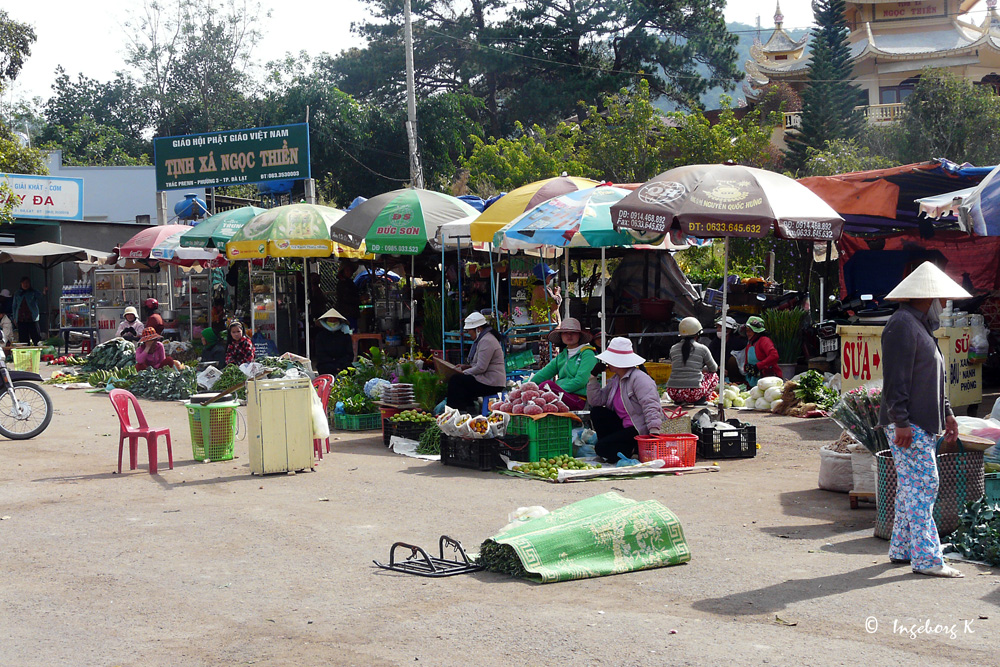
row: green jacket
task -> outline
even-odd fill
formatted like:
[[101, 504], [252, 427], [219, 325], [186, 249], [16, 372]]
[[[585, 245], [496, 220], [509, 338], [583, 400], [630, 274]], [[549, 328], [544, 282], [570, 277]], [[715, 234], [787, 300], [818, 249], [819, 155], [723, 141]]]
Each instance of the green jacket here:
[[551, 379], [555, 379], [560, 388], [567, 392], [586, 397], [586, 387], [592, 370], [597, 363], [595, 347], [585, 344], [578, 353], [571, 358], [565, 348], [545, 366], [532, 376], [531, 380], [538, 383]]

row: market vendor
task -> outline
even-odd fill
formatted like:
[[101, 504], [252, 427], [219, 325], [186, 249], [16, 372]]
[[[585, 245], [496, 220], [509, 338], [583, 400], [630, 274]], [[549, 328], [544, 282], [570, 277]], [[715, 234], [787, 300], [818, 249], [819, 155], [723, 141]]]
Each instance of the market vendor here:
[[[645, 362], [644, 358], [634, 352], [631, 339], [616, 336], [610, 342], [606, 350], [596, 357], [602, 363], [595, 365], [587, 387], [587, 396], [592, 424], [598, 438], [595, 448], [597, 454], [607, 461], [617, 463], [619, 451], [628, 458], [634, 458], [637, 451], [636, 435], [658, 434], [663, 420], [663, 412], [655, 380], [637, 367]], [[599, 376], [606, 368], [611, 375], [606, 386], [601, 387]]]
[[505, 360], [502, 341], [499, 334], [489, 325], [484, 315], [479, 312], [473, 312], [465, 320], [464, 329], [472, 334], [475, 338], [469, 353], [469, 364], [460, 367], [463, 372], [452, 375], [449, 379], [446, 404], [451, 407], [463, 412], [471, 412], [476, 398], [500, 393], [504, 388], [506, 381]]
[[746, 325], [748, 340], [745, 350], [744, 374], [750, 387], [756, 386], [758, 380], [763, 377], [784, 377], [778, 364], [779, 356], [777, 349], [772, 340], [767, 336], [763, 319], [754, 315], [747, 320]]
[[320, 316], [317, 321], [318, 325], [315, 342], [312, 347], [314, 367], [319, 374], [335, 375], [341, 371], [351, 366], [354, 356], [353, 352], [352, 331], [345, 317], [339, 313], [336, 309], [330, 308]]
[[29, 277], [25, 276], [21, 280], [19, 290], [15, 293], [12, 303], [12, 311], [16, 318], [19, 342], [37, 345], [40, 341], [39, 322], [41, 310], [45, 305], [43, 293], [33, 288]]
[[718, 366], [708, 347], [696, 340], [702, 333], [703, 329], [699, 319], [692, 317], [685, 317], [679, 324], [680, 341], [671, 347], [669, 357], [671, 364], [671, 372], [667, 384], [666, 392], [675, 404], [703, 404], [718, 385], [719, 379], [717, 374]]
[[146, 328], [153, 328], [158, 334], [162, 334], [165, 327], [164, 321], [158, 310], [159, 303], [157, 299], [153, 298], [147, 298], [144, 304], [149, 314], [145, 323]]
[[[709, 351], [720, 367], [725, 366], [725, 373], [727, 380], [733, 383], [744, 383], [745, 379], [742, 372], [744, 364], [742, 360], [748, 339], [739, 332], [740, 326], [733, 317], [727, 316], [724, 320], [720, 317], [716, 321], [716, 331], [715, 335], [708, 344]], [[722, 342], [721, 338], [723, 329], [725, 329], [726, 339], [726, 353], [722, 355]]]
[[119, 324], [116, 331], [116, 337], [120, 337], [128, 341], [136, 342], [141, 336], [145, 327], [143, 323], [138, 320], [138, 314], [137, 309], [133, 306], [127, 306], [124, 311], [122, 320]]
[[557, 272], [544, 263], [540, 263], [531, 270], [537, 280], [532, 290], [530, 306], [536, 313], [540, 312], [549, 314], [542, 321], [550, 321], [558, 324], [560, 320], [559, 306], [563, 302], [559, 287], [553, 282]]
[[531, 380], [537, 383], [540, 389], [547, 389], [562, 396], [562, 400], [572, 411], [583, 410], [586, 404], [586, 387], [592, 370], [597, 363], [596, 349], [590, 344], [593, 335], [583, 329], [577, 318], [566, 318], [546, 336], [549, 342], [562, 348], [558, 355], [532, 376]]
[[136, 348], [136, 370], [155, 369], [167, 367], [177, 367], [181, 364], [166, 354], [164, 346], [161, 341], [162, 336], [150, 327], [145, 327]]
[[206, 328], [201, 331], [201, 338], [203, 347], [200, 360], [203, 363], [215, 362], [217, 368], [225, 365], [226, 347], [224, 343], [220, 340], [218, 335], [213, 328]]
[[236, 319], [230, 323], [228, 330], [229, 341], [226, 350], [225, 363], [240, 365], [254, 361], [255, 357], [255, 349], [253, 343], [249, 337], [245, 335], [243, 324]]
[[942, 432], [946, 443], [954, 443], [958, 435], [958, 426], [947, 395], [947, 371], [934, 331], [939, 327], [939, 316], [947, 299], [970, 299], [970, 294], [931, 262], [924, 262], [892, 290], [884, 299], [903, 302], [886, 324], [882, 332], [883, 384], [879, 422], [885, 429], [896, 471], [895, 516], [889, 550], [890, 562], [910, 565], [914, 573], [941, 577], [956, 578], [964, 576], [959, 570], [944, 564], [938, 531], [933, 515], [939, 484], [937, 465], [937, 442]]

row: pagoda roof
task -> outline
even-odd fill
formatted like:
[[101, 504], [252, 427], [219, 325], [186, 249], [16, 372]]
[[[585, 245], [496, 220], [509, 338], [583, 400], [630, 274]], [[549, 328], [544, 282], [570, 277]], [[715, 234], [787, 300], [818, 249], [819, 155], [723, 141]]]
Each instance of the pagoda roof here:
[[803, 50], [809, 38], [808, 34], [795, 42], [779, 25], [774, 31], [766, 43], [760, 47], [763, 52], [767, 54], [782, 53], [788, 53]]
[[963, 52], [971, 52], [984, 48], [1000, 51], [1000, 30], [985, 29], [953, 21], [948, 28], [915, 32], [885, 33], [874, 35], [869, 24], [865, 24], [865, 37], [850, 45], [852, 60], [859, 61], [872, 57], [880, 57], [894, 59], [906, 59], [921, 58], [931, 55], [952, 55]]

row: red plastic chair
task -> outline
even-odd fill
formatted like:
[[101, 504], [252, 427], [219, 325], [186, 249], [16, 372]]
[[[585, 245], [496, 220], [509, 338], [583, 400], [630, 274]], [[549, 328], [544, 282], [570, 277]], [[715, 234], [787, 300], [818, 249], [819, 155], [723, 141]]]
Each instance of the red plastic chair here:
[[[334, 376], [327, 374], [316, 376], [313, 382], [313, 385], [322, 403], [324, 413], [327, 414], [328, 402], [334, 380]], [[320, 439], [314, 439], [314, 448], [317, 458], [321, 460], [323, 455]], [[325, 438], [327, 454], [331, 451], [329, 437]]]
[[[174, 469], [169, 428], [154, 429], [149, 427], [136, 397], [128, 391], [121, 389], [113, 389], [110, 393], [110, 399], [114, 407], [120, 422], [120, 437], [118, 459], [118, 472], [121, 473], [124, 441], [128, 438], [129, 444], [130, 469], [135, 471], [139, 437], [146, 438], [147, 445], [150, 474], [157, 474], [158, 470], [157, 461], [157, 437], [164, 434], [166, 442], [170, 469]], [[133, 407], [138, 425], [132, 426], [129, 414], [129, 403]]]

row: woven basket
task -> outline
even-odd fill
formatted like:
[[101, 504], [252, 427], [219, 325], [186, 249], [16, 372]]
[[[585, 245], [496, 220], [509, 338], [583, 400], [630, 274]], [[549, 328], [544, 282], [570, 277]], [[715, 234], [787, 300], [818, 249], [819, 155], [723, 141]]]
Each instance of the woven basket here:
[[[934, 507], [933, 516], [939, 535], [946, 535], [955, 531], [959, 524], [959, 515], [966, 502], [979, 499], [984, 495], [983, 452], [964, 451], [963, 452], [937, 454], [937, 463], [939, 478], [939, 488]], [[876, 453], [877, 470], [875, 538], [891, 539], [895, 513], [895, 504], [897, 488], [896, 470], [890, 449]]]
[[661, 424], [660, 431], [661, 434], [669, 434], [692, 433], [692, 419], [688, 414], [681, 417], [672, 419], [664, 419]]

